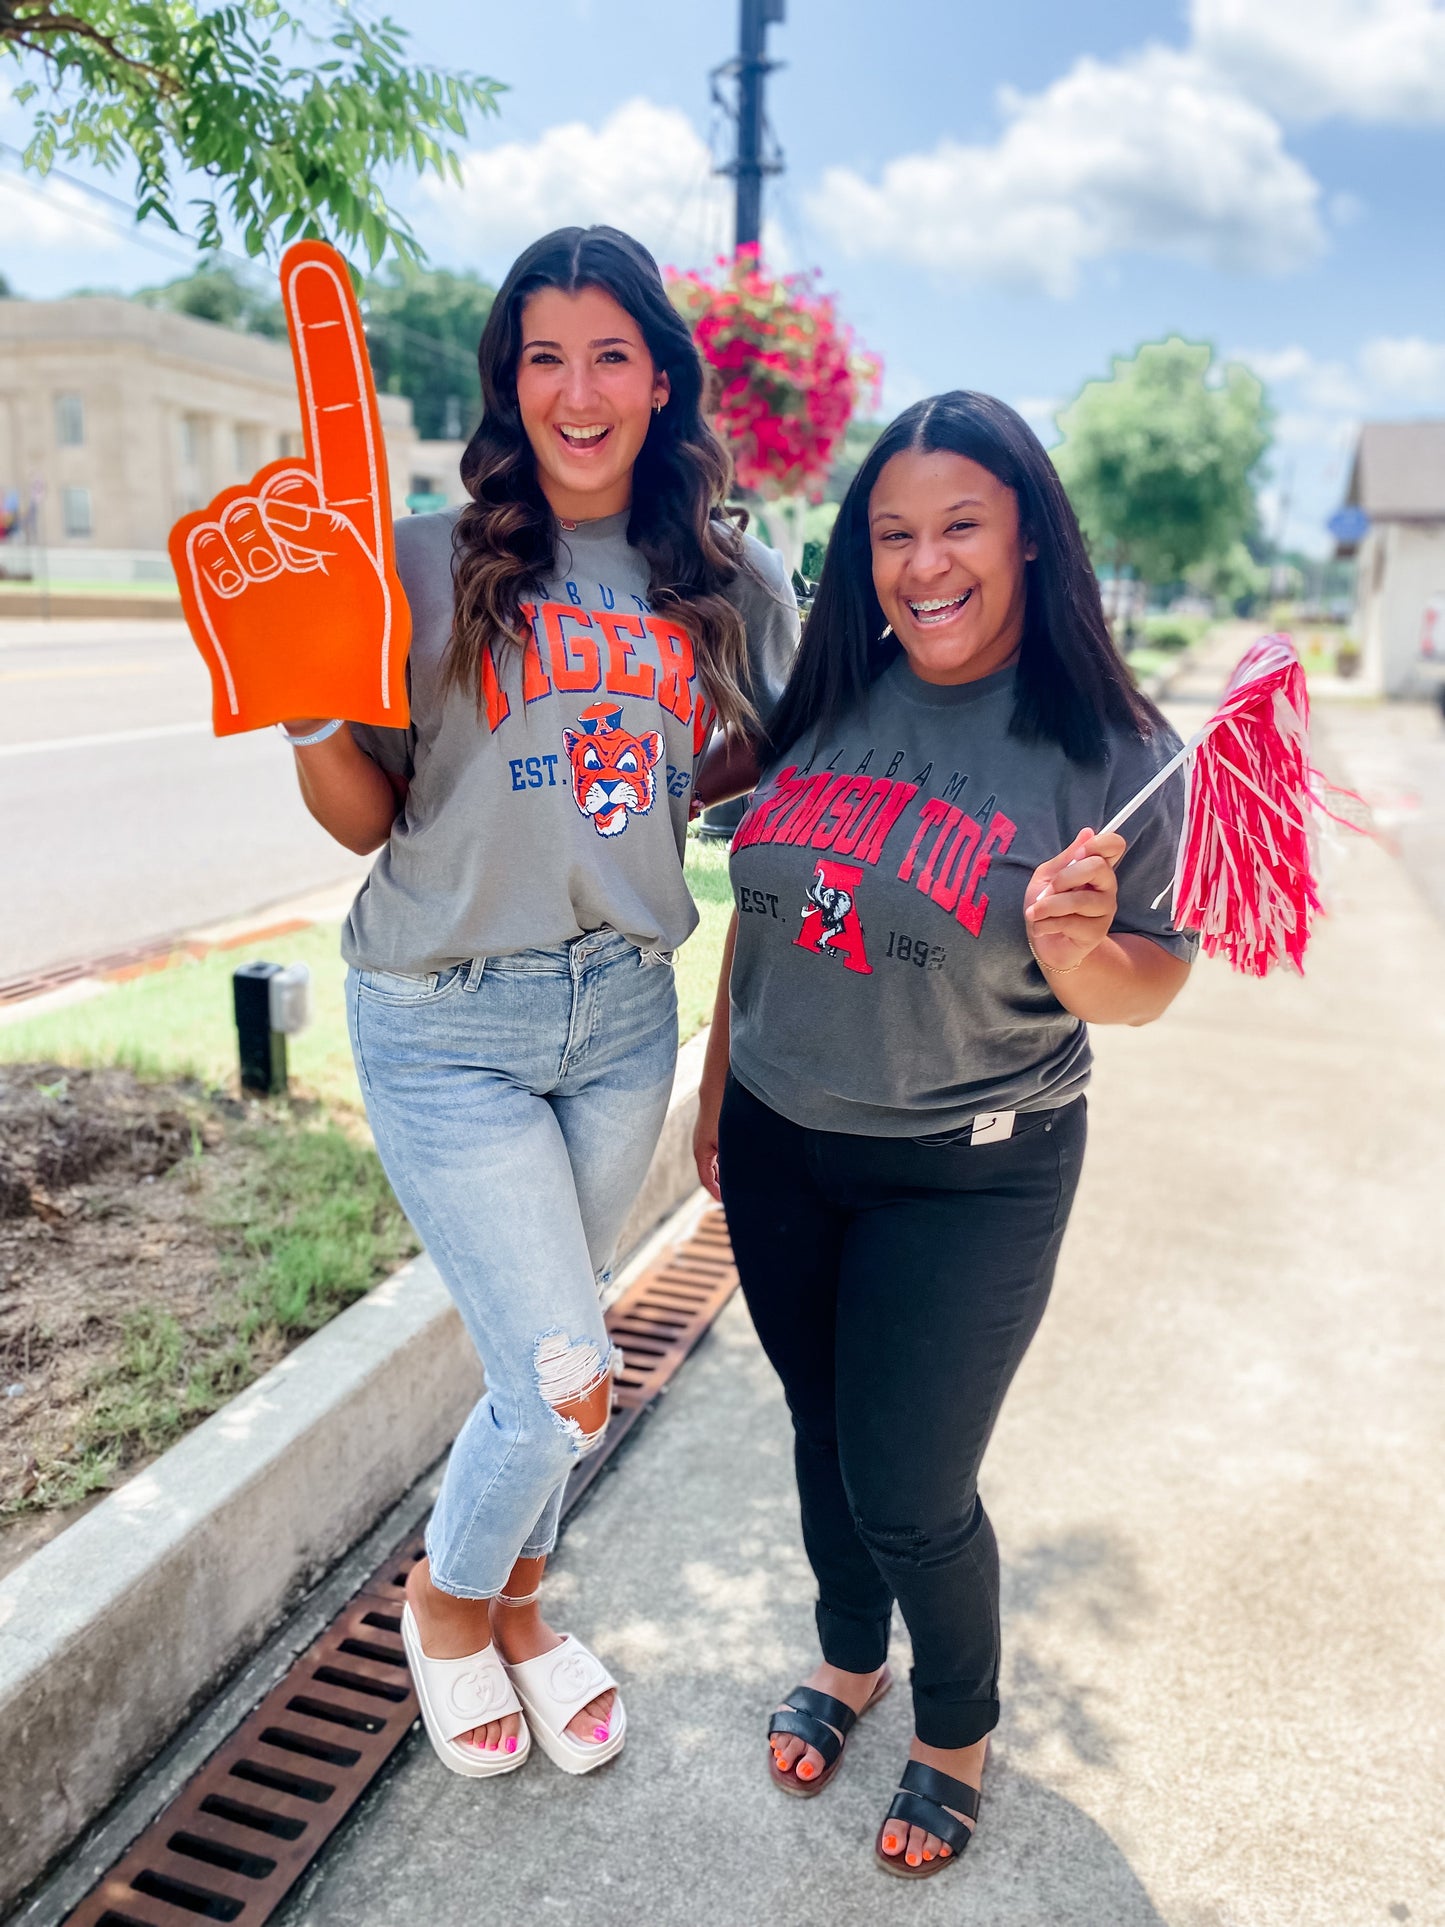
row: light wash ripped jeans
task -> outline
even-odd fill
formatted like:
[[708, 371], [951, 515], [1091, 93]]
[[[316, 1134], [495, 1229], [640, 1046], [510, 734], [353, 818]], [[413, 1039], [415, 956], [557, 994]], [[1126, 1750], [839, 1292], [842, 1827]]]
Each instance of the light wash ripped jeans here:
[[376, 1147], [394, 1190], [452, 1295], [485, 1367], [487, 1387], [455, 1441], [426, 1536], [431, 1576], [449, 1594], [481, 1599], [499, 1594], [516, 1559], [550, 1553], [555, 1543], [565, 1482], [574, 1464], [602, 1435], [585, 1436], [575, 1417], [553, 1410], [583, 1396], [615, 1362], [599, 1305], [618, 1235], [658, 1140], [671, 1089], [678, 1039], [673, 967], [604, 929], [562, 947], [470, 961], [423, 977], [350, 969], [346, 994], [352, 1047]]

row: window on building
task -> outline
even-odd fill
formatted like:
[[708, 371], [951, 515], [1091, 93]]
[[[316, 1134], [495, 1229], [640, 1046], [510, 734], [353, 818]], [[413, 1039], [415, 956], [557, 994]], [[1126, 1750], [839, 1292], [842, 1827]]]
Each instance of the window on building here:
[[233, 432], [234, 465], [247, 477], [260, 463], [260, 446], [261, 430], [249, 424], [237, 424]]
[[61, 490], [62, 521], [64, 533], [67, 538], [77, 538], [90, 537], [92, 530], [91, 491], [85, 487], [66, 487]]
[[56, 397], [56, 432], [59, 445], [71, 447], [83, 446], [84, 441], [84, 413], [82, 397], [72, 394], [65, 394]]
[[202, 417], [190, 413], [181, 417], [181, 451], [183, 462], [193, 466], [201, 464], [204, 442], [204, 422]]
[[288, 459], [298, 457], [304, 454], [303, 438], [298, 433], [282, 431], [277, 435], [277, 455], [279, 459]]

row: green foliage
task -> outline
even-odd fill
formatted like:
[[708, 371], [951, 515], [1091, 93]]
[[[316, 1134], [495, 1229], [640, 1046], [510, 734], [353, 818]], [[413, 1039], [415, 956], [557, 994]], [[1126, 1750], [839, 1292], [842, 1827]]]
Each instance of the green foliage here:
[[1142, 346], [1132, 359], [1116, 358], [1110, 380], [1089, 382], [1058, 419], [1063, 439], [1053, 456], [1099, 567], [1129, 568], [1149, 583], [1175, 582], [1197, 563], [1226, 554], [1254, 525], [1253, 480], [1269, 444], [1270, 416], [1260, 382], [1238, 363], [1216, 368], [1209, 346], [1172, 338]]
[[316, 1129], [257, 1131], [250, 1136], [257, 1163], [228, 1201], [221, 1225], [237, 1253], [244, 1311], [240, 1330], [246, 1340], [263, 1331], [294, 1339], [312, 1333], [418, 1248], [414, 1237], [398, 1207], [374, 1152], [328, 1120]]
[[828, 543], [837, 515], [839, 505], [837, 501], [826, 499], [821, 503], [808, 505], [804, 520], [804, 547], [800, 566], [802, 575], [809, 581], [816, 582], [820, 577]]
[[1233, 608], [1240, 603], [1260, 599], [1269, 593], [1272, 570], [1255, 560], [1245, 542], [1238, 539], [1221, 555], [1212, 556], [1188, 572], [1187, 579], [1190, 587]]
[[363, 291], [368, 341], [378, 389], [410, 398], [418, 431], [426, 439], [470, 438], [481, 413], [476, 351], [496, 291], [472, 272], [424, 271], [411, 264], [392, 262], [382, 276], [367, 280]]
[[274, 291], [262, 292], [226, 264], [216, 263], [156, 287], [140, 289], [134, 298], [148, 306], [173, 310], [239, 331], [284, 340], [287, 331], [282, 306]]
[[58, 161], [78, 161], [113, 173], [129, 158], [136, 166], [137, 220], [153, 215], [178, 232], [177, 196], [194, 185], [202, 190], [189, 199], [203, 249], [221, 245], [223, 220], [236, 227], [250, 255], [307, 235], [363, 251], [373, 266], [390, 247], [405, 260], [421, 259], [412, 229], [388, 204], [378, 181], [393, 166], [461, 180], [453, 139], [465, 136], [470, 114], [496, 112], [500, 84], [492, 79], [406, 63], [406, 31], [387, 17], [372, 21], [345, 5], [309, 0], [287, 9], [274, 0], [238, 0], [203, 11], [191, 0], [93, 0], [81, 15], [47, 0], [5, 0], [0, 6], [0, 52], [24, 73], [11, 97], [33, 117], [25, 165], [43, 175]]
[[851, 482], [886, 424], [880, 420], [856, 419], [850, 422], [845, 432], [842, 448], [835, 460], [824, 487], [824, 501], [840, 504]]

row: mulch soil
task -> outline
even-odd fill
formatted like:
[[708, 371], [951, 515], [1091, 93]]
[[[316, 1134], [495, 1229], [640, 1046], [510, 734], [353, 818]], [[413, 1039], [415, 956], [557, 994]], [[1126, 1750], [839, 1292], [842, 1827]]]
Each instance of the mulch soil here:
[[40, 1513], [24, 1509], [44, 1467], [78, 1455], [83, 1414], [121, 1351], [128, 1315], [160, 1309], [189, 1329], [205, 1324], [226, 1284], [222, 1243], [207, 1207], [219, 1184], [252, 1154], [230, 1134], [249, 1112], [245, 1104], [194, 1084], [145, 1082], [122, 1069], [81, 1070], [34, 1064], [0, 1066], [0, 1506], [6, 1514], [0, 1536], [0, 1573], [76, 1517], [80, 1506]]

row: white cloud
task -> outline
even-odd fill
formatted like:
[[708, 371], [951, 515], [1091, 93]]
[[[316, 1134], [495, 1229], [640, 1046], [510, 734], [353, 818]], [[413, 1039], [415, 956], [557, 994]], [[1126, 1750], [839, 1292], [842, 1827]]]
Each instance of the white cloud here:
[[1243, 349], [1231, 356], [1249, 366], [1271, 389], [1288, 389], [1291, 410], [1300, 404], [1314, 415], [1357, 419], [1367, 415], [1412, 409], [1418, 411], [1445, 406], [1445, 342], [1422, 337], [1378, 337], [1364, 341], [1351, 361], [1319, 357], [1297, 343], [1277, 349]]
[[705, 262], [731, 244], [731, 196], [728, 184], [713, 175], [711, 154], [684, 113], [637, 98], [619, 107], [597, 128], [576, 120], [550, 127], [535, 141], [506, 143], [470, 151], [462, 161], [463, 185], [429, 179], [422, 189], [428, 237], [439, 253], [453, 253], [459, 246], [497, 270], [521, 248], [556, 226], [605, 222], [627, 230], [651, 248], [663, 264]]
[[1417, 414], [1445, 405], [1445, 340], [1384, 336], [1366, 340], [1348, 360], [1320, 357], [1296, 342], [1277, 348], [1238, 351], [1229, 358], [1245, 362], [1266, 383], [1278, 412], [1274, 421], [1276, 494], [1288, 498], [1292, 517], [1286, 540], [1311, 550], [1324, 547], [1323, 519], [1341, 500], [1360, 425], [1364, 419]]
[[1056, 416], [1066, 405], [1066, 398], [1033, 396], [1024, 396], [1015, 399], [1012, 404], [1017, 413], [1021, 415], [1045, 445], [1051, 445], [1059, 439]]
[[1445, 341], [1430, 341], [1420, 337], [1380, 337], [1366, 343], [1360, 354], [1361, 369], [1372, 388], [1385, 397], [1398, 400], [1416, 409], [1445, 407]]
[[888, 163], [876, 184], [845, 167], [830, 168], [809, 201], [810, 217], [849, 253], [890, 257], [979, 280], [1063, 296], [1073, 291], [1086, 264], [1130, 251], [1174, 255], [1232, 270], [1283, 272], [1309, 263], [1324, 247], [1317, 182], [1284, 148], [1281, 130], [1270, 116], [1187, 55], [1154, 46], [1113, 65], [1086, 57], [1040, 94], [1000, 93], [1006, 127], [992, 144], [943, 143], [931, 153], [905, 155]]
[[1302, 121], [1337, 116], [1363, 121], [1425, 122], [1445, 120], [1445, 7], [1437, 0], [1192, 0], [1191, 17], [1195, 49], [1204, 60], [1262, 105], [1290, 119]]

